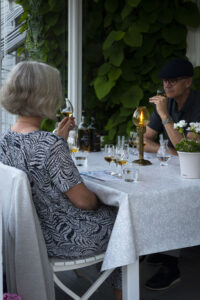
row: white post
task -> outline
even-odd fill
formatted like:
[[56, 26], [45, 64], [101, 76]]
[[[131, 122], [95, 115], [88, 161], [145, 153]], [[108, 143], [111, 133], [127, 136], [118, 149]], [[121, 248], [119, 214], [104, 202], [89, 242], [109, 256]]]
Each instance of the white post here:
[[68, 0], [68, 97], [72, 103], [74, 108], [74, 115], [76, 119], [76, 123], [79, 124], [81, 119], [82, 105], [82, 0]]

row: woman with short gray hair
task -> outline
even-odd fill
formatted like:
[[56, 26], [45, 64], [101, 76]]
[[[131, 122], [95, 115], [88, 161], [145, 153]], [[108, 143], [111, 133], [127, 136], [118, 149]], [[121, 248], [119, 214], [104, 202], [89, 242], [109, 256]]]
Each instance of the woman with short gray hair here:
[[[24, 61], [18, 64], [14, 67], [0, 92], [0, 103], [6, 110], [13, 114], [17, 114], [18, 118], [16, 122], [3, 136], [0, 142], [0, 161], [5, 164], [18, 168], [26, 172], [28, 176], [31, 186], [33, 199], [39, 218], [47, 248], [48, 255], [63, 258], [76, 258], [98, 254], [106, 250], [107, 244], [112, 230], [116, 215], [115, 208], [105, 205], [98, 200], [95, 194], [86, 187], [71, 157], [67, 141], [69, 132], [75, 125], [73, 117], [63, 119], [59, 124], [56, 135], [52, 133], [40, 130], [41, 123], [44, 118], [55, 119], [57, 109], [61, 108], [62, 98], [62, 91], [60, 75], [58, 70], [44, 63]], [[112, 279], [115, 290], [115, 299], [118, 300], [122, 299], [121, 290], [121, 277], [117, 269], [112, 275]]]

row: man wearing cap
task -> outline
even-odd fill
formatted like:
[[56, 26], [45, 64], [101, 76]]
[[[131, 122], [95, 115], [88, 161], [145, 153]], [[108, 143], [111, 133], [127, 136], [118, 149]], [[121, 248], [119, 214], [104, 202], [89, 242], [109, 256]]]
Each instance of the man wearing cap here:
[[[159, 144], [154, 141], [154, 140], [158, 134], [163, 133], [165, 138], [169, 139], [168, 145], [172, 154], [176, 154], [175, 147], [177, 143], [184, 137], [178, 131], [174, 129], [174, 124], [184, 119], [187, 123], [200, 121], [200, 93], [191, 90], [192, 78], [194, 72], [192, 64], [188, 61], [182, 58], [175, 58], [170, 60], [166, 63], [158, 74], [159, 78], [163, 80], [163, 85], [166, 96], [157, 95], [149, 99], [150, 103], [155, 104], [155, 109], [151, 117], [150, 123], [148, 124], [145, 135], [145, 143], [146, 141], [145, 150], [147, 152], [158, 152]], [[192, 134], [187, 132], [188, 137]]]
[[[182, 58], [175, 58], [168, 61], [162, 68], [158, 75], [163, 82], [163, 85], [166, 96], [157, 95], [149, 99], [150, 103], [154, 103], [155, 107], [148, 125], [146, 129], [145, 138], [145, 152], [157, 152], [160, 144], [154, 141], [157, 135], [163, 133], [164, 137], [168, 139], [168, 145], [172, 154], [177, 154], [175, 150], [175, 145], [184, 137], [175, 129], [173, 124], [185, 119], [186, 123], [195, 122], [200, 122], [200, 93], [197, 92], [191, 89], [192, 81], [192, 77], [194, 72], [192, 64], [188, 61]], [[154, 290], [163, 290], [168, 288], [180, 280], [180, 273], [178, 263], [179, 252], [170, 251], [166, 254], [162, 253], [147, 255], [146, 262], [148, 263], [161, 266], [157, 273], [145, 283], [145, 287]], [[193, 134], [192, 133], [185, 131], [188, 137]]]

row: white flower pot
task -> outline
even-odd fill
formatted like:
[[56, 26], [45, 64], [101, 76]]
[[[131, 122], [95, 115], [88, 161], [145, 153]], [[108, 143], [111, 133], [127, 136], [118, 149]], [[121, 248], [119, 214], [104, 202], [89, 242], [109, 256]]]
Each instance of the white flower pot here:
[[178, 151], [179, 160], [180, 162], [180, 166], [181, 176], [184, 178], [191, 178], [189, 179], [196, 178], [196, 179], [200, 178], [200, 152], [193, 152], [195, 153], [189, 152], [180, 152]]

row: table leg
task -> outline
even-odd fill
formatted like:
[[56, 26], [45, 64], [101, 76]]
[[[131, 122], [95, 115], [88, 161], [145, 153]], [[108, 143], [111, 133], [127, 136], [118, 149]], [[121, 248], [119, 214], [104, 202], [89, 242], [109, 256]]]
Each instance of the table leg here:
[[123, 300], [140, 300], [139, 297], [139, 258], [138, 258], [135, 263], [130, 264], [122, 267], [122, 284]]

